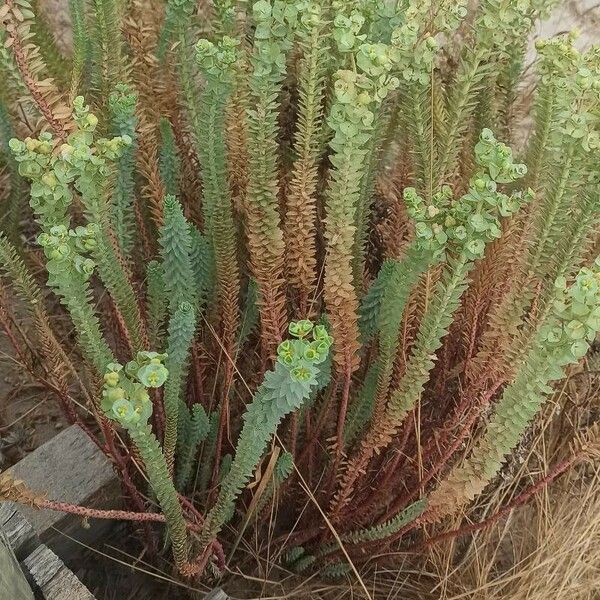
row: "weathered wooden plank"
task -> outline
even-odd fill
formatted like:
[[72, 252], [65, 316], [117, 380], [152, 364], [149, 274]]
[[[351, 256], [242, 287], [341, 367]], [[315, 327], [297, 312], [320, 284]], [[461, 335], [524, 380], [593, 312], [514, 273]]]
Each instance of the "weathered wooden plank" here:
[[30, 586], [27, 581], [13, 552], [9, 540], [1, 530], [0, 532], [0, 599], [5, 600], [34, 600], [34, 596]]
[[27, 571], [36, 588], [42, 593], [44, 600], [95, 600], [94, 596], [48, 547], [41, 545], [22, 562], [23, 566]]
[[[34, 491], [46, 495], [49, 499], [96, 508], [120, 508], [120, 487], [110, 462], [79, 426], [73, 425], [31, 453], [10, 469], [13, 476], [24, 481]], [[54, 549], [66, 562], [81, 553], [81, 546], [60, 533], [62, 532], [84, 544], [92, 544], [105, 535], [113, 525], [112, 521], [92, 520], [83, 528], [82, 518], [54, 511], [19, 506], [17, 510], [22, 513], [41, 542]], [[16, 510], [14, 506], [3, 511]]]
[[0, 503], [0, 530], [4, 533], [14, 552], [18, 560], [22, 560], [34, 550], [40, 543], [40, 541], [29, 522], [25, 518], [18, 506], [11, 503]]

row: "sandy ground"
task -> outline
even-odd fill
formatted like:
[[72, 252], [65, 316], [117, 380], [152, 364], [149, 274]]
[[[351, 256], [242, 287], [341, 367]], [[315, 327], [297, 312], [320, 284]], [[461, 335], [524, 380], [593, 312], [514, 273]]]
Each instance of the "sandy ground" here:
[[538, 25], [536, 33], [536, 37], [550, 37], [558, 34], [567, 32], [572, 29], [576, 28], [580, 31], [581, 35], [578, 41], [578, 47], [586, 47], [595, 43], [600, 43], [600, 0], [568, 0], [560, 2], [558, 6], [548, 20]]

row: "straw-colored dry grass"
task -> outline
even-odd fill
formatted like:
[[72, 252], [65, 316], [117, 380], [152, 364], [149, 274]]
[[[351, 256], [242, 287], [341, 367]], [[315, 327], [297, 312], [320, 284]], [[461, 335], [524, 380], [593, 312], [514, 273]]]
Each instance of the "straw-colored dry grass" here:
[[[406, 555], [378, 557], [387, 565], [362, 574], [363, 582], [372, 599], [435, 600], [592, 600], [600, 597], [600, 465], [587, 463], [574, 468], [532, 498], [528, 504], [515, 510], [489, 527], [474, 534], [434, 544], [429, 547], [426, 557], [418, 562]], [[567, 452], [576, 431], [598, 419], [600, 378], [573, 374], [560, 389], [501, 478], [491, 486], [488, 494], [461, 516], [430, 533], [434, 535], [489, 518], [523, 491], [544, 476]], [[305, 580], [282, 571], [268, 551], [268, 540], [255, 539], [255, 547], [240, 547], [224, 585], [235, 598], [286, 598], [334, 600], [346, 598], [368, 598], [363, 586], [352, 576], [336, 585], [323, 585], [315, 580]], [[594, 353], [589, 361], [588, 370], [594, 374], [600, 364], [600, 356]]]
[[[397, 566], [364, 575], [364, 581], [373, 599], [435, 600], [592, 600], [600, 597], [600, 469], [595, 468], [567, 476], [528, 506], [514, 511], [509, 518], [472, 537], [438, 545], [431, 549], [428, 560], [420, 568], [399, 557]], [[282, 599], [286, 598], [336, 600], [367, 597], [361, 586], [353, 578], [335, 585], [320, 585], [315, 581], [302, 581], [295, 577], [276, 583], [271, 579], [232, 574], [225, 586], [234, 597]], [[276, 567], [271, 568], [271, 577], [281, 576]]]
[[444, 599], [511, 600], [548, 600], [552, 599], [587, 600], [600, 597], [600, 470], [595, 469], [582, 477], [569, 477], [540, 497], [531, 505], [513, 513], [509, 519], [490, 530], [480, 533], [463, 548], [459, 544], [437, 549], [431, 553], [430, 568], [437, 573], [438, 584], [431, 589], [432, 597]]
[[[418, 566], [401, 557], [393, 566], [362, 575], [371, 598], [381, 600], [592, 600], [600, 597], [600, 469], [596, 468], [565, 478], [528, 506], [513, 512], [510, 518], [470, 538], [434, 546], [425, 564]], [[320, 600], [367, 599], [365, 592], [353, 577], [334, 585], [287, 574], [264, 556], [261, 561], [255, 554], [252, 561], [231, 562], [229, 573], [221, 583], [233, 598]], [[204, 592], [188, 590], [193, 598], [203, 598]], [[173, 598], [174, 588], [165, 598]]]
[[[511, 513], [509, 517], [469, 538], [439, 545], [431, 550], [427, 568], [438, 582], [430, 589], [431, 597], [446, 600], [470, 599], [485, 600], [589, 600], [600, 597], [600, 465], [585, 464], [573, 469], [533, 498], [530, 503]], [[597, 420], [599, 401], [597, 379], [586, 379], [574, 374], [563, 387], [539, 422], [536, 432], [524, 443], [522, 451], [503, 481], [496, 482], [496, 487], [483, 504], [472, 508], [469, 516], [479, 521], [493, 514], [525, 487], [541, 477], [564, 453], [574, 431], [583, 424]], [[595, 355], [589, 362], [597, 360]]]

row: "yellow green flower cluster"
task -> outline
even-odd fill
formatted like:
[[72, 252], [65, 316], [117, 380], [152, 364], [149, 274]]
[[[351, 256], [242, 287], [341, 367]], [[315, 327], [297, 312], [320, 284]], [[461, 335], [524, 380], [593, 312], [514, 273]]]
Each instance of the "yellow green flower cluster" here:
[[159, 354], [155, 352], [139, 352], [134, 361], [130, 361], [124, 368], [121, 364], [115, 363], [108, 364], [105, 374], [101, 405], [106, 415], [126, 428], [130, 428], [146, 424], [152, 413], [152, 404], [147, 389], [161, 387], [168, 377], [168, 371], [164, 365], [166, 354]]

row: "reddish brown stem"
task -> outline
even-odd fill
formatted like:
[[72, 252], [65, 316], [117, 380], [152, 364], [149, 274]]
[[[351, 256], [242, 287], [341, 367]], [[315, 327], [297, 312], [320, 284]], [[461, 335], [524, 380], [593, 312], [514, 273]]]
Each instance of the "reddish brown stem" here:
[[192, 516], [197, 524], [202, 525], [204, 522], [204, 517], [196, 508], [190, 500], [186, 497], [178, 493], [178, 498], [181, 503]]
[[109, 310], [111, 314], [111, 320], [113, 320], [116, 325], [116, 340], [122, 356], [133, 356], [135, 351], [124, 319], [113, 298], [109, 295]]
[[214, 460], [212, 476], [212, 488], [216, 489], [219, 473], [222, 451], [225, 434], [229, 421], [229, 396], [230, 388], [233, 377], [233, 370], [230, 362], [226, 359], [225, 366], [225, 379], [222, 398], [221, 408], [219, 418], [219, 424], [215, 446]]
[[[107, 510], [95, 509], [63, 502], [52, 501], [45, 499], [36, 499], [36, 507], [80, 516], [84, 518], [89, 518], [113, 520], [122, 520], [146, 523], [165, 523], [166, 519], [164, 515], [157, 513], [124, 511], [120, 510]], [[220, 565], [225, 565], [225, 556], [222, 547], [219, 542], [215, 540], [194, 563], [189, 563], [183, 571], [184, 575], [192, 576], [201, 573], [204, 569], [211, 554], [215, 554]], [[186, 521], [186, 528], [199, 534], [202, 530], [202, 524]], [[194, 508], [194, 513], [200, 514]], [[191, 506], [188, 502], [187, 509]]]
[[344, 374], [342, 398], [340, 404], [337, 423], [336, 457], [335, 463], [336, 467], [333, 471], [336, 471], [344, 449], [344, 431], [348, 407], [351, 383], [352, 381], [352, 363], [350, 357], [346, 362]]
[[1, 318], [0, 319], [3, 329], [17, 356], [20, 361], [34, 381], [35, 381], [55, 394], [63, 411], [69, 423], [79, 425], [96, 445], [102, 450], [102, 446], [97, 437], [89, 428], [81, 418], [75, 409], [72, 401], [65, 388], [59, 386], [53, 383], [46, 378], [41, 377], [35, 373], [31, 366], [30, 361], [21, 348], [11, 328], [10, 320]]
[[295, 411], [290, 418], [289, 437], [289, 441], [288, 450], [295, 459], [296, 452], [296, 448], [298, 432], [298, 415]]
[[[54, 115], [51, 108], [45, 99], [38, 86], [38, 84], [27, 63], [26, 54], [21, 37], [18, 31], [18, 25], [12, 16], [11, 19], [6, 25], [6, 29], [12, 42], [13, 55], [24, 82], [31, 96], [42, 114], [61, 142], [66, 142], [68, 133], [63, 125]], [[15, 5], [14, 0], [6, 0], [6, 4], [14, 11]]]
[[[472, 412], [463, 425], [459, 433], [455, 436], [453, 441], [437, 461], [410, 491], [397, 499], [382, 518], [379, 522], [384, 522], [390, 519], [409, 503], [419, 492], [426, 485], [446, 466], [448, 462], [464, 441], [471, 430], [482, 410], [489, 402], [494, 395], [501, 384], [497, 383], [483, 395], [481, 399], [478, 403], [472, 402], [471, 407]], [[453, 427], [459, 420], [466, 410], [466, 406], [460, 405], [455, 414], [456, 416], [451, 426], [446, 429], [446, 435], [442, 442], [447, 438]], [[431, 450], [431, 446], [427, 445], [424, 455], [427, 455]], [[469, 403], [465, 400], [463, 404], [468, 405]]]
[[0, 322], [5, 334], [14, 350], [17, 357], [26, 368], [28, 372], [32, 373], [29, 366], [29, 358], [25, 354], [20, 345], [12, 329], [9, 316], [0, 306]]
[[324, 401], [311, 436], [307, 434], [305, 443], [302, 452], [298, 461], [298, 464], [304, 464], [307, 457], [313, 453], [315, 444], [319, 441], [322, 431], [326, 424], [333, 398], [337, 395], [337, 391], [339, 386], [339, 379], [336, 377], [330, 386], [330, 389]]
[[142, 254], [146, 262], [150, 261], [153, 255], [153, 252], [150, 243], [150, 237], [146, 225], [140, 204], [140, 198], [136, 195], [134, 198], [133, 206], [137, 229], [142, 246]]
[[445, 540], [466, 535], [489, 527], [518, 507], [528, 502], [530, 498], [540, 491], [569, 469], [573, 464], [579, 460], [580, 455], [574, 455], [560, 462], [551, 469], [546, 475], [513, 499], [512, 501], [495, 513], [486, 519], [480, 522], [467, 525], [459, 528], [433, 537], [416, 546], [409, 550], [419, 550]]
[[107, 452], [114, 461], [121, 474], [124, 487], [128, 494], [131, 501], [138, 511], [143, 512], [145, 509], [145, 504], [143, 499], [132, 479], [129, 472], [129, 467], [125, 459], [122, 455], [120, 451], [116, 446], [114, 440], [114, 432], [112, 424], [104, 417], [101, 422], [101, 426], [104, 436], [106, 442]]
[[152, 418], [158, 440], [163, 440], [165, 423], [165, 413], [162, 398], [163, 388], [156, 388], [152, 390], [151, 394], [153, 405], [153, 409]]
[[332, 462], [329, 477], [326, 488], [327, 492], [327, 496], [331, 496], [336, 484], [338, 471], [339, 471], [344, 449], [344, 430], [349, 400], [349, 396], [352, 377], [352, 362], [348, 359], [345, 364], [343, 375], [343, 384], [342, 395], [338, 412], [336, 433], [335, 454], [334, 459]]
[[202, 402], [204, 392], [202, 366], [200, 359], [200, 354], [198, 348], [198, 344], [194, 343], [192, 346], [192, 376], [193, 380], [194, 396], [193, 396], [195, 403], [201, 404]]
[[[551, 469], [546, 475], [515, 498], [508, 504], [493, 515], [483, 521], [465, 526], [433, 537], [423, 542], [414, 545], [407, 549], [406, 552], [418, 552], [424, 548], [444, 540], [468, 534], [488, 527], [492, 525], [515, 508], [524, 504], [534, 495], [566, 471], [575, 463], [581, 459], [582, 451], [560, 462]], [[384, 541], [368, 542], [359, 546], [362, 555], [376, 544], [379, 552], [383, 545], [387, 546], [401, 539], [403, 535], [419, 526], [432, 521], [431, 517], [426, 513], [407, 525]]]
[[399, 468], [404, 464], [406, 457], [404, 451], [411, 435], [414, 430], [414, 418], [410, 418], [414, 411], [409, 416], [400, 444], [396, 450], [396, 455], [390, 465], [385, 468], [383, 479], [374, 485], [372, 489], [367, 490], [364, 495], [355, 502], [351, 509], [343, 518], [353, 521], [359, 514], [363, 518], [377, 506], [378, 502], [384, 500], [386, 493], [389, 493], [391, 485], [395, 482], [394, 475], [397, 475]]
[[[86, 518], [90, 518], [112, 520], [120, 520], [151, 523], [165, 523], [165, 516], [159, 513], [141, 512], [136, 512], [120, 510], [110, 510], [90, 508], [63, 502], [53, 501], [44, 499], [36, 501], [36, 507], [76, 515]], [[201, 525], [186, 521], [186, 526], [192, 531], [197, 532], [201, 532]]]
[[[309, 486], [312, 485], [313, 480], [314, 464], [313, 466], [314, 454], [312, 448], [306, 453], [306, 475]], [[305, 433], [304, 438], [307, 440], [312, 439], [313, 434], [312, 431], [312, 426], [311, 411], [307, 410], [305, 414]]]

